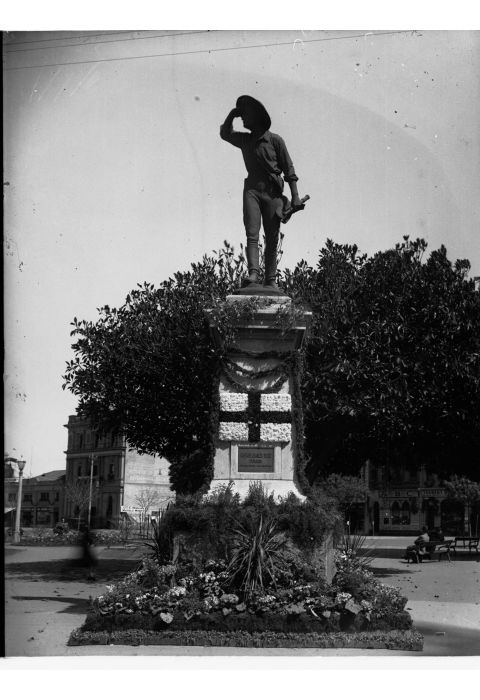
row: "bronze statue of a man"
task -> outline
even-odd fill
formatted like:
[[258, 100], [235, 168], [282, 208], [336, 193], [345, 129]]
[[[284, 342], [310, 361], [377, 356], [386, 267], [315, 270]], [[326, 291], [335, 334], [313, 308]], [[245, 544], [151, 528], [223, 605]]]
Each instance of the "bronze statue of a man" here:
[[[276, 289], [277, 250], [280, 226], [284, 213], [284, 207], [287, 202], [291, 212], [304, 208], [304, 201], [299, 198], [297, 187], [298, 178], [284, 141], [280, 136], [269, 131], [271, 124], [270, 116], [264, 106], [256, 99], [247, 95], [238, 98], [235, 108], [231, 110], [220, 129], [220, 135], [222, 139], [241, 149], [248, 175], [244, 182], [243, 201], [243, 216], [247, 239], [246, 251], [249, 274], [247, 284], [253, 285], [259, 282], [259, 234], [262, 221], [265, 235], [265, 269], [264, 286]], [[244, 126], [251, 133], [234, 131], [233, 120], [241, 116]], [[291, 194], [291, 206], [283, 195], [284, 180], [289, 183]]]

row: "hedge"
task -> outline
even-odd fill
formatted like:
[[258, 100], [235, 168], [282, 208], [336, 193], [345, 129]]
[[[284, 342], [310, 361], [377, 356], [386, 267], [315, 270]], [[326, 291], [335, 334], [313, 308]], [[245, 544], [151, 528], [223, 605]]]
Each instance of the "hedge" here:
[[245, 631], [228, 632], [197, 630], [186, 630], [182, 631], [168, 630], [160, 632], [149, 630], [130, 629], [111, 632], [97, 632], [77, 630], [73, 631], [68, 641], [68, 646], [93, 645], [153, 645], [233, 647], [272, 648], [314, 648], [325, 649], [329, 648], [370, 649], [381, 649], [415, 651], [423, 651], [423, 636], [417, 630], [399, 631], [368, 631], [356, 633], [337, 632], [333, 633], [257, 632], [250, 633]]
[[183, 631], [188, 632], [204, 631], [210, 633], [218, 632], [275, 633], [320, 633], [342, 631], [371, 631], [408, 630], [412, 625], [412, 620], [408, 612], [400, 611], [389, 615], [387, 619], [379, 619], [368, 622], [363, 615], [355, 616], [349, 613], [333, 615], [328, 618], [316, 618], [307, 613], [293, 614], [281, 614], [273, 612], [266, 612], [261, 615], [243, 614], [233, 614], [225, 616], [220, 612], [212, 612], [207, 615], [195, 616], [188, 620], [182, 615], [175, 615], [171, 624], [167, 626], [159, 616], [147, 615], [140, 613], [107, 615], [103, 616], [90, 612], [80, 630], [87, 632], [101, 632], [114, 633], [134, 628], [140, 631]]

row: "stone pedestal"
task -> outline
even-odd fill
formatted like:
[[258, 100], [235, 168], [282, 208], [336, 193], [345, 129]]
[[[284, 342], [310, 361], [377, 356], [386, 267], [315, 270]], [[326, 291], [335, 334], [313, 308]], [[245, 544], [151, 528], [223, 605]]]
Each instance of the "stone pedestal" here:
[[[311, 317], [311, 312], [295, 310], [289, 296], [259, 296], [256, 311], [237, 315], [235, 339], [227, 349], [219, 384], [219, 425], [214, 463], [214, 475], [210, 488], [210, 492], [220, 485], [226, 485], [233, 481], [233, 489], [243, 498], [247, 494], [250, 482], [261, 482], [276, 498], [286, 496], [291, 492], [303, 500], [298, 475], [297, 431], [304, 430], [298, 420], [299, 400], [296, 378], [292, 369], [292, 354], [300, 349]], [[228, 297], [225, 304], [241, 312], [252, 299], [251, 295], [233, 295]], [[210, 325], [213, 336], [220, 345], [223, 341], [210, 314]]]

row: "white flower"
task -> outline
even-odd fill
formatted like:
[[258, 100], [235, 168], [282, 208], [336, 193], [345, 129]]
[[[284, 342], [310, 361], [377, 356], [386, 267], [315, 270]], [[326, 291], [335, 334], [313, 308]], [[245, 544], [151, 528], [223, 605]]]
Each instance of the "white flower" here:
[[350, 593], [342, 592], [341, 592], [337, 594], [335, 601], [338, 604], [344, 604], [353, 597]]
[[248, 427], [247, 423], [239, 422], [220, 422], [219, 431], [219, 440], [226, 441], [248, 441]]
[[291, 423], [265, 423], [260, 425], [260, 440], [263, 442], [291, 442]]
[[291, 410], [291, 395], [287, 393], [277, 393], [273, 394], [267, 393], [261, 393], [261, 411], [287, 411]]
[[181, 597], [185, 595], [186, 595], [186, 588], [181, 586], [177, 586], [172, 588], [168, 591], [169, 596], [172, 597]]
[[239, 600], [238, 596], [235, 594], [225, 594], [225, 593], [221, 596], [220, 601], [224, 604], [236, 604], [240, 601]]
[[260, 596], [257, 600], [258, 603], [263, 604], [268, 604], [276, 601], [276, 600], [275, 596], [271, 595], [263, 595], [265, 596]]
[[227, 392], [220, 392], [220, 411], [243, 411], [247, 409], [248, 403], [248, 398], [247, 394], [243, 393]]

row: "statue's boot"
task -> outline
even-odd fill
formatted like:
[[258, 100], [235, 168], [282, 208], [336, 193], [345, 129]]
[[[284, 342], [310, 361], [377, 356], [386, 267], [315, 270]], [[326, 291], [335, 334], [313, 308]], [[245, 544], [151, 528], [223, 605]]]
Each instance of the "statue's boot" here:
[[265, 251], [265, 271], [264, 286], [274, 287], [274, 289], [278, 289], [276, 282], [277, 262], [277, 253], [276, 246], [271, 248], [270, 248], [267, 243]]
[[249, 273], [248, 280], [249, 284], [257, 284], [259, 280], [259, 249], [257, 245], [248, 244], [246, 250], [246, 254]]

